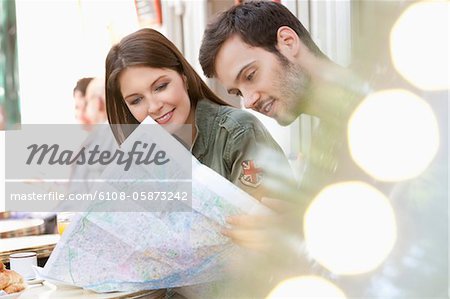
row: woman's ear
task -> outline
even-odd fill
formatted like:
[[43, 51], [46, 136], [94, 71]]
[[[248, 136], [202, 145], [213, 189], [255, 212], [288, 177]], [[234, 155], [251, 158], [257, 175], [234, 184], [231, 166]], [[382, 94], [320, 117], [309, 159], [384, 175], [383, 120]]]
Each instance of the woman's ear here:
[[291, 28], [287, 26], [283, 26], [278, 29], [277, 34], [277, 48], [280, 53], [287, 58], [292, 61], [293, 59], [297, 57], [300, 51], [302, 43], [296, 32]]

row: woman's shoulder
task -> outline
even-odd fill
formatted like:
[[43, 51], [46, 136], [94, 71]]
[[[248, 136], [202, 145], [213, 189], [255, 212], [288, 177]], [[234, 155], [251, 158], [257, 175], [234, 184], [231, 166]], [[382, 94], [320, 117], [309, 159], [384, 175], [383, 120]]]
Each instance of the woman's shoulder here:
[[197, 103], [197, 113], [200, 113], [199, 118], [203, 119], [203, 121], [212, 122], [210, 121], [217, 123], [220, 127], [224, 128], [230, 132], [235, 131], [239, 131], [245, 129], [260, 129], [265, 130], [265, 129], [261, 122], [254, 115], [247, 111], [243, 109], [232, 107], [219, 104], [207, 99], [203, 99]]
[[219, 125], [231, 131], [242, 130], [254, 129], [263, 130], [265, 129], [261, 122], [258, 119], [258, 118], [249, 112], [243, 109], [227, 106], [221, 106], [218, 113], [219, 121]]

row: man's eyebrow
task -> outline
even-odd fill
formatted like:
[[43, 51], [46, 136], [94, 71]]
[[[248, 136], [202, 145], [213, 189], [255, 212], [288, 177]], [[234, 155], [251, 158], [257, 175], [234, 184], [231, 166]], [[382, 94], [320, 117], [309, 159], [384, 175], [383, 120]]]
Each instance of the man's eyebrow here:
[[[243, 72], [255, 62], [256, 61], [251, 61], [251, 62], [243, 66], [240, 70], [236, 76], [234, 81], [235, 83], [238, 82], [239, 78]], [[232, 94], [232, 91], [237, 90], [234, 88], [230, 89], [229, 89], [226, 91], [230, 94]]]
[[239, 78], [245, 69], [246, 69], [254, 63], [256, 61], [251, 61], [251, 62], [243, 66], [240, 70], [235, 78], [235, 82], [236, 82], [240, 79]]

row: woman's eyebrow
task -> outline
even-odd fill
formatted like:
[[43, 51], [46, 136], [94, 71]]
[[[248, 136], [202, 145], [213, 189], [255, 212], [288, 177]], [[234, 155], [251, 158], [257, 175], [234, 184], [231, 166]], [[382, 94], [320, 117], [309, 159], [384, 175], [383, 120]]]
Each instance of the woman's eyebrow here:
[[[158, 82], [161, 78], [166, 77], [166, 75], [162, 75], [160, 76], [154, 80], [152, 84], [151, 85], [152, 88], [154, 86], [156, 82]], [[125, 100], [130, 97], [133, 96], [139, 95], [137, 93], [133, 93], [124, 97]]]

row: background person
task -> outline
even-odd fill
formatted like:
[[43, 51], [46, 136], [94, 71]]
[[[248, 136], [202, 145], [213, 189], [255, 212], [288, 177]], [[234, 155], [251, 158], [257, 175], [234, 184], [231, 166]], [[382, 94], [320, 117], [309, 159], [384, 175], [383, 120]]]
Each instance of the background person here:
[[[96, 77], [91, 79], [86, 87], [84, 99], [85, 103], [85, 107], [83, 112], [83, 116], [85, 120], [85, 128], [89, 133], [81, 146], [86, 148], [86, 152], [93, 150], [97, 144], [100, 151], [107, 151], [114, 152], [117, 146], [108, 124], [107, 123], [105, 96], [105, 81], [103, 77]], [[107, 166], [97, 163], [90, 165], [88, 163], [80, 165], [73, 163], [70, 176], [71, 181], [67, 192], [72, 193], [81, 194], [90, 192], [95, 180], [99, 178]]]
[[105, 97], [105, 85], [104, 78], [100, 77], [96, 77], [91, 80], [86, 89], [85, 98], [86, 102], [85, 113], [86, 118], [88, 119], [90, 124], [104, 124], [107, 120]]
[[85, 114], [86, 108], [86, 100], [85, 96], [86, 94], [86, 90], [89, 84], [94, 78], [90, 77], [86, 77], [78, 80], [75, 87], [74, 88], [73, 92], [73, 96], [75, 103], [75, 117], [76, 119], [79, 123], [84, 125], [89, 124], [89, 122]]

